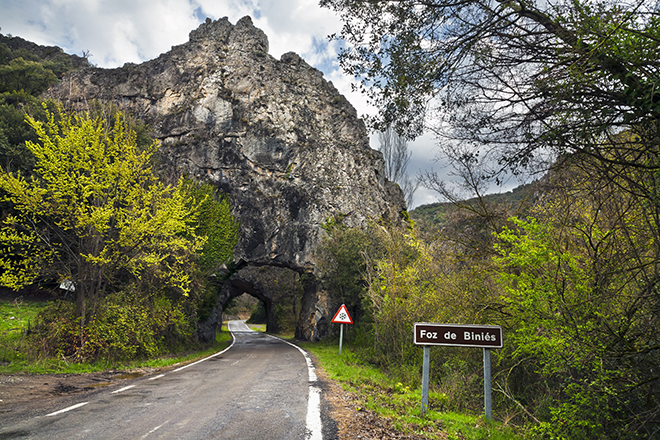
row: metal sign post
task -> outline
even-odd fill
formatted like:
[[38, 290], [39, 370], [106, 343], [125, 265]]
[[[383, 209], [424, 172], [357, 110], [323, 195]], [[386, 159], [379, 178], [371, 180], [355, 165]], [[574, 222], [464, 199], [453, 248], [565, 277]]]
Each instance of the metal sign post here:
[[340, 323], [340, 330], [339, 351], [340, 356], [342, 352], [343, 336], [343, 332], [344, 324], [353, 324], [353, 321], [345, 305], [343, 303], [334, 316], [331, 322], [336, 323]]
[[342, 352], [343, 336], [343, 333], [344, 323], [340, 324], [340, 332], [339, 349], [339, 353], [341, 356]]
[[429, 383], [430, 373], [430, 345], [426, 345], [422, 348], [424, 349], [423, 358], [423, 371], [422, 390], [422, 394], [421, 415], [425, 416], [428, 410]]
[[486, 419], [492, 419], [492, 401], [491, 368], [490, 349], [495, 348], [502, 348], [503, 341], [501, 327], [484, 325], [468, 325], [421, 323], [414, 323], [414, 344], [424, 346], [421, 415], [426, 415], [428, 408], [428, 404], [430, 360], [430, 346], [434, 345], [445, 346], [474, 347], [483, 348], [484, 370], [484, 407]]
[[484, 403], [485, 415], [487, 419], [492, 420], [492, 405], [491, 372], [491, 367], [490, 348], [483, 348], [484, 368]]

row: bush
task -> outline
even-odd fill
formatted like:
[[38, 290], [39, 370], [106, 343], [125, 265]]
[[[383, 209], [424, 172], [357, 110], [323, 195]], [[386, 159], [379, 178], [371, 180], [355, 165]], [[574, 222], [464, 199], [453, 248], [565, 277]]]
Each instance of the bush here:
[[119, 361], [153, 357], [181, 349], [196, 341], [195, 320], [190, 316], [185, 316], [183, 305], [161, 295], [151, 296], [141, 296], [135, 291], [126, 291], [110, 295], [104, 299], [96, 316], [81, 328], [75, 316], [75, 304], [64, 301], [53, 302], [39, 316], [34, 337], [38, 339], [44, 354], [77, 362], [89, 362], [101, 359], [112, 361]]

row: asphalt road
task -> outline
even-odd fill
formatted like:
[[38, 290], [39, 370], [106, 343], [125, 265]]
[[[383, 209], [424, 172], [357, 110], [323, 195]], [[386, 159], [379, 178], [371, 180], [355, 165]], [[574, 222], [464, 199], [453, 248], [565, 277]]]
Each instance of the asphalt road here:
[[251, 330], [240, 321], [231, 321], [228, 325], [234, 336], [234, 344], [227, 350], [201, 361], [171, 370], [164, 374], [139, 379], [124, 387], [97, 394], [58, 410], [9, 425], [0, 427], [0, 439], [191, 439], [272, 440], [297, 439], [322, 440], [322, 426], [319, 406], [320, 394], [311, 362], [302, 350], [282, 340]]

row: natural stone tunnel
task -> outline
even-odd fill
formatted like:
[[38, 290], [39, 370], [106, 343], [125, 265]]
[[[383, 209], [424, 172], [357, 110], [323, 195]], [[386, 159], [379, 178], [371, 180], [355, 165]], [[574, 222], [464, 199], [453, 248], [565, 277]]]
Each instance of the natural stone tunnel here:
[[200, 324], [200, 338], [204, 340], [212, 340], [215, 335], [216, 327], [220, 321], [224, 305], [234, 298], [246, 293], [258, 299], [264, 303], [266, 310], [268, 332], [279, 332], [281, 324], [275, 309], [284, 305], [291, 306], [284, 314], [297, 314], [296, 333], [297, 339], [318, 340], [328, 333], [328, 316], [329, 308], [328, 299], [319, 288], [317, 279], [311, 271], [301, 273], [289, 268], [269, 265], [262, 266], [244, 265], [229, 276], [227, 280], [223, 285], [211, 317], [205, 322]]
[[[205, 23], [190, 33], [190, 40], [153, 60], [137, 65], [129, 63], [118, 69], [85, 68], [71, 72], [57, 85], [47, 91], [45, 97], [55, 99], [74, 109], [86, 110], [90, 101], [113, 102], [147, 123], [161, 144], [158, 171], [165, 182], [174, 183], [183, 174], [214, 183], [231, 201], [233, 213], [240, 223], [239, 240], [235, 250], [236, 269], [220, 293], [214, 314], [200, 326], [200, 338], [212, 340], [224, 303], [244, 291], [262, 299], [269, 309], [269, 330], [277, 326], [272, 310], [292, 295], [300, 295], [296, 336], [303, 339], [320, 339], [326, 334], [332, 300], [320, 287], [315, 261], [315, 251], [326, 233], [322, 226], [330, 219], [341, 216], [346, 227], [361, 227], [371, 220], [401, 223], [405, 203], [399, 186], [385, 180], [383, 156], [370, 148], [366, 128], [351, 105], [321, 73], [307, 64], [297, 54], [287, 53], [278, 60], [268, 55], [268, 37], [246, 17], [233, 25], [226, 18]], [[272, 280], [286, 273], [297, 274], [299, 285], [294, 292], [283, 293], [273, 287]]]

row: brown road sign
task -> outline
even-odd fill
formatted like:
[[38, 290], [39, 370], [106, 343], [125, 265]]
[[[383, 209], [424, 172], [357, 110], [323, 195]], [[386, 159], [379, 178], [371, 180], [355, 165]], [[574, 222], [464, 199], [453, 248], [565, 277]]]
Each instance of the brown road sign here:
[[440, 324], [432, 323], [414, 323], [414, 343], [418, 345], [429, 345], [452, 346], [470, 347], [487, 348], [502, 348], [503, 343], [501, 326], [476, 325]]

